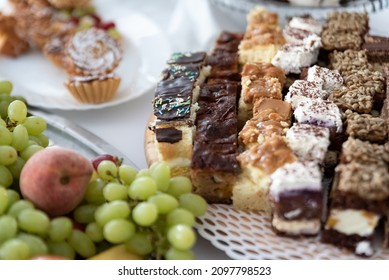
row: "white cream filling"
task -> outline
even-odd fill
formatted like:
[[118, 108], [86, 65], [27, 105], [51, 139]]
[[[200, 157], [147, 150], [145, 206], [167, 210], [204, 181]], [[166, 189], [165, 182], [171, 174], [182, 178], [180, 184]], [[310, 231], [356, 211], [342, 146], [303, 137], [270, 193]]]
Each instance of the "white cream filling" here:
[[289, 221], [281, 218], [276, 215], [274, 215], [272, 221], [272, 223], [273, 227], [277, 229], [278, 231], [286, 233], [292, 235], [300, 235], [298, 234], [313, 235], [319, 233], [321, 226], [321, 224], [320, 219], [315, 219], [309, 220], [305, 219]]
[[347, 210], [337, 209], [331, 209], [329, 217], [326, 223], [325, 228], [329, 230], [332, 229], [344, 234], [349, 235], [356, 234], [362, 236], [368, 236], [372, 235], [379, 221], [380, 216], [372, 212], [364, 210], [346, 209]]

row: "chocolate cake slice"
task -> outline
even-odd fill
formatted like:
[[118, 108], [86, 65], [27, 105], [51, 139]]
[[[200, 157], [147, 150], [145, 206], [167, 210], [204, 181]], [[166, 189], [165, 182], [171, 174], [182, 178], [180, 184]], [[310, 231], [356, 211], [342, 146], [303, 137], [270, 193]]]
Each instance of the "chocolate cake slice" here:
[[319, 233], [321, 229], [321, 221], [323, 216], [324, 204], [324, 197], [325, 193], [322, 186], [322, 173], [318, 165], [313, 162], [297, 162], [286, 164], [275, 171], [270, 177], [270, 181], [269, 198], [271, 203], [273, 215], [272, 221], [272, 225], [276, 232], [282, 234], [295, 236], [306, 235], [315, 235]]

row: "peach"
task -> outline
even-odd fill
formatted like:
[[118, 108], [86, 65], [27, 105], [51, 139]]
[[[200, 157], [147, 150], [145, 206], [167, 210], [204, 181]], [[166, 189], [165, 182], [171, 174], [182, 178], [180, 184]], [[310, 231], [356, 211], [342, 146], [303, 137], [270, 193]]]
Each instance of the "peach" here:
[[93, 167], [90, 161], [78, 152], [70, 149], [57, 146], [53, 146], [44, 149], [34, 154], [26, 163], [22, 170], [20, 177], [20, 190], [23, 197], [29, 200], [38, 208], [44, 211], [51, 217], [62, 215], [70, 212], [82, 201], [86, 191], [88, 183], [93, 172]]

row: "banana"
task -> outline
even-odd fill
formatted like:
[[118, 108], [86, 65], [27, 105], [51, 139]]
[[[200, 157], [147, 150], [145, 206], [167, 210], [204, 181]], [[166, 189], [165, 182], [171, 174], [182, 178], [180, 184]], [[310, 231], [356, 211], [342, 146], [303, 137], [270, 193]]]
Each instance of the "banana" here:
[[142, 260], [142, 257], [139, 256], [129, 252], [126, 248], [124, 244], [120, 244], [122, 245], [116, 245], [88, 259], [91, 260]]

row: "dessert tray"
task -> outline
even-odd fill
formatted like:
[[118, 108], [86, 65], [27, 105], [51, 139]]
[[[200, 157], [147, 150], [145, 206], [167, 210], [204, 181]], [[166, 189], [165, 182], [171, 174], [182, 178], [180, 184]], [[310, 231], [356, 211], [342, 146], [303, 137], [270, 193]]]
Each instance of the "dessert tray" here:
[[[309, 238], [305, 237], [301, 238], [290, 238], [276, 235], [271, 227], [271, 217], [261, 212], [251, 212], [233, 209], [231, 205], [217, 204], [210, 204], [206, 214], [197, 220], [196, 225], [199, 235], [208, 240], [217, 248], [225, 252], [230, 258], [240, 260], [268, 259], [272, 260], [276, 259], [293, 260], [333, 260], [337, 259], [342, 260], [351, 260], [364, 259], [353, 254], [348, 251], [342, 250], [332, 245], [325, 244], [320, 242], [320, 236]], [[376, 253], [368, 259], [371, 260], [376, 259], [380, 260], [389, 259], [389, 251], [378, 249]], [[381, 237], [377, 237], [378, 242]]]
[[[60, 69], [55, 66], [41, 54], [38, 50], [32, 51], [16, 59], [0, 56], [1, 67], [0, 72], [0, 79], [12, 80], [17, 92], [28, 99], [30, 105], [49, 109], [80, 110], [97, 109], [117, 105], [131, 100], [144, 94], [153, 87], [160, 73], [154, 69], [161, 67], [159, 58], [166, 57], [170, 50], [169, 43], [160, 30], [155, 24], [142, 14], [134, 12], [130, 13], [124, 5], [121, 9], [115, 9], [115, 5], [106, 1], [95, 1], [97, 11], [104, 11], [104, 16], [115, 21], [118, 31], [122, 34], [124, 43], [124, 54], [123, 59], [117, 70], [118, 74], [123, 77], [116, 96], [110, 101], [99, 104], [83, 104], [76, 101], [69, 93], [63, 84], [66, 79], [66, 74]], [[159, 45], [157, 54], [153, 49], [155, 45]], [[2, 2], [0, 0], [0, 10], [4, 8]], [[34, 69], [34, 71], [23, 71], [23, 69]]]
[[291, 4], [278, 1], [270, 0], [211, 0], [212, 3], [226, 10], [244, 14], [251, 10], [254, 6], [260, 5], [277, 12], [282, 16], [289, 16], [309, 14], [313, 15], [317, 18], [324, 18], [328, 12], [332, 11], [335, 9], [345, 11], [350, 11], [359, 12], [363, 11], [370, 12], [376, 12], [389, 7], [389, 0], [361, 0], [352, 2], [339, 6], [314, 6], [316, 7], [291, 5]]

